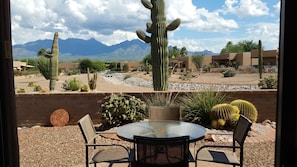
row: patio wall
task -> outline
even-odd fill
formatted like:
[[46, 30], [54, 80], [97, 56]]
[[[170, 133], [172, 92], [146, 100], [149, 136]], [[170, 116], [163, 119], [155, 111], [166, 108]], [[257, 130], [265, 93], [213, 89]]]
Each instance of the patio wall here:
[[[48, 93], [20, 94], [16, 94], [16, 108], [17, 112], [18, 126], [33, 126], [37, 125], [46, 126], [52, 126], [50, 122], [50, 116], [55, 110], [60, 109], [65, 109], [69, 114], [69, 120], [68, 124], [73, 125], [77, 124], [78, 120], [87, 113], [89, 113], [93, 119], [94, 123], [100, 123], [100, 105], [98, 104], [98, 100], [102, 99], [111, 93], [90, 93], [92, 92], [80, 93], [74, 92], [72, 93]], [[236, 99], [244, 99], [249, 101], [253, 103], [256, 107], [258, 111], [258, 121], [256, 122], [261, 122], [267, 119], [274, 121], [276, 120], [276, 114], [277, 92], [276, 90], [261, 90], [257, 91], [226, 91], [225, 93], [231, 98], [230, 101]], [[141, 98], [150, 93], [144, 92], [146, 93], [125, 93]], [[181, 93], [187, 93], [185, 92], [178, 92]]]

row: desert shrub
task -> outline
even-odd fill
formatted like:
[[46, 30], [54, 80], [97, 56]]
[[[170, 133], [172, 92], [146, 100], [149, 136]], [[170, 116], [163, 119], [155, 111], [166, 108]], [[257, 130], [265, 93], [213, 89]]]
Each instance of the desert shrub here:
[[205, 125], [210, 125], [210, 111], [214, 105], [219, 104], [224, 102], [226, 98], [227, 98], [225, 94], [217, 91], [216, 92], [212, 90], [204, 90], [206, 91], [188, 93], [184, 95], [179, 98], [180, 104], [181, 105], [182, 119], [185, 121], [192, 122]]
[[265, 77], [264, 78], [259, 80], [258, 86], [262, 89], [277, 89], [278, 81], [278, 80], [277, 76], [269, 75], [271, 76]]
[[225, 71], [222, 73], [224, 77], [234, 77], [236, 73], [235, 69], [231, 68], [232, 69], [227, 69], [229, 70]]
[[26, 90], [23, 88], [19, 88], [17, 91], [17, 93], [26, 93]]
[[102, 103], [100, 100], [100, 102], [102, 110], [102, 126], [105, 128], [110, 128], [120, 126], [125, 124], [142, 120], [148, 116], [146, 108], [146, 103], [139, 98], [137, 98], [134, 96], [127, 95], [121, 94], [111, 94], [111, 95], [104, 98]]
[[189, 71], [183, 71], [185, 72], [181, 72], [180, 75], [179, 79], [184, 80], [191, 80], [192, 78], [193, 77], [191, 72]]
[[36, 82], [29, 82], [28, 85], [28, 87], [33, 87], [37, 86]]
[[124, 64], [123, 66], [123, 70], [124, 72], [128, 72], [129, 71], [129, 67], [128, 64]]
[[89, 86], [85, 84], [81, 85], [80, 91], [83, 92], [89, 92], [90, 90]]
[[62, 84], [62, 88], [66, 90], [76, 91], [80, 89], [81, 87], [81, 81], [76, 78], [72, 78], [72, 79], [67, 80]]
[[124, 76], [124, 80], [125, 80], [132, 77], [132, 75], [131, 74], [127, 74], [125, 75]]
[[39, 85], [35, 85], [33, 91], [36, 91], [37, 92], [42, 90], [41, 86]]

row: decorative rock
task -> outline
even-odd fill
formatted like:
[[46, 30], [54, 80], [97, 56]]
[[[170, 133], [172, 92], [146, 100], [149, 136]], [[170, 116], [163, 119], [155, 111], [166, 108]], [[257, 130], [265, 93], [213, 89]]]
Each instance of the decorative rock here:
[[69, 115], [67, 111], [64, 109], [58, 109], [56, 110], [52, 113], [50, 117], [50, 121], [53, 126], [64, 126], [68, 123], [69, 119]]

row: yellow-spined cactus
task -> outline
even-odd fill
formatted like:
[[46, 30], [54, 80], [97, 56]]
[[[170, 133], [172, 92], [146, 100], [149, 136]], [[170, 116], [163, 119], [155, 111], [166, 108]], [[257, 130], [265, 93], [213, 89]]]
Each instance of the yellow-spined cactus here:
[[231, 128], [235, 127], [239, 119], [240, 115], [239, 113], [234, 113], [233, 115], [232, 113], [229, 119], [229, 121], [228, 119], [226, 123], [229, 127], [233, 127]]
[[211, 123], [211, 127], [217, 129], [218, 127], [218, 121], [216, 120], [212, 120]]
[[218, 119], [218, 128], [223, 128], [225, 125], [226, 121], [223, 119]]
[[251, 120], [251, 121], [256, 122], [258, 117], [258, 112], [255, 106], [250, 102], [246, 100], [238, 99], [236, 100], [235, 100], [230, 103], [231, 105], [236, 106], [238, 107], [240, 112], [239, 113], [245, 116]]
[[210, 119], [212, 120], [216, 120], [220, 119], [227, 120], [230, 118], [231, 114], [238, 113], [239, 111], [240, 110], [236, 107], [230, 104], [226, 103], [221, 103], [223, 104], [218, 104], [212, 107], [211, 111], [210, 112]]

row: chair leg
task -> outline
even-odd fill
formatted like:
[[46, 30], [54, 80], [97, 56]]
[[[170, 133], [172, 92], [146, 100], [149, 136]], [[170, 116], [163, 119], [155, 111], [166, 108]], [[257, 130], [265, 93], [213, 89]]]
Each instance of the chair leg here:
[[88, 149], [86, 145], [86, 167], [89, 167], [88, 156]]

